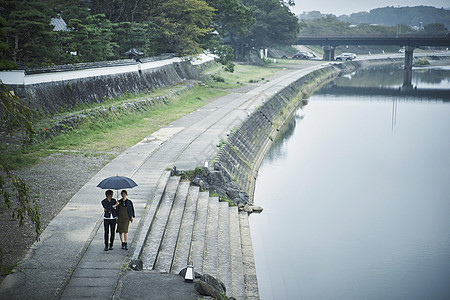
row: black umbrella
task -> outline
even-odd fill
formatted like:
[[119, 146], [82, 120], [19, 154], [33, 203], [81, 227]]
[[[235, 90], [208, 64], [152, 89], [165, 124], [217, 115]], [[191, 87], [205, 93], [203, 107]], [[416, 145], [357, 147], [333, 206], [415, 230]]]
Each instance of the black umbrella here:
[[114, 189], [116, 190], [130, 188], [136, 187], [137, 185], [132, 179], [124, 176], [114, 176], [104, 179], [96, 186], [102, 189]]

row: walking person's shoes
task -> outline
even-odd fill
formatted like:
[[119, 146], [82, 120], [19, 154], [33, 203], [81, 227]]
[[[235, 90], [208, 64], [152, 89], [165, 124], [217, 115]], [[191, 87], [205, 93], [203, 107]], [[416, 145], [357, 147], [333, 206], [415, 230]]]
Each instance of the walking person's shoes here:
[[125, 249], [125, 244], [127, 243], [122, 242], [122, 249]]
[[128, 250], [128, 247], [126, 242], [123, 244], [125, 244], [124, 247], [125, 250]]
[[104, 251], [108, 251], [108, 246], [105, 246]]
[[113, 250], [113, 244], [110, 244], [109, 246], [109, 250]]

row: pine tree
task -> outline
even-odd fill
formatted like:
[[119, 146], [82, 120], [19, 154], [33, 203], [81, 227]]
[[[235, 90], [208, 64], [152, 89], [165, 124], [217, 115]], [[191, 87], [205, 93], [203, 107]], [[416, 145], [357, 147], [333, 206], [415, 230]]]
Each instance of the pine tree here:
[[11, 28], [10, 32], [10, 45], [12, 52], [12, 60], [18, 64], [24, 66], [38, 66], [52, 64], [57, 54], [57, 49], [52, 25], [50, 24], [51, 20], [51, 13], [48, 9], [45, 4], [37, 1], [23, 1], [12, 10], [9, 15], [7, 20]]

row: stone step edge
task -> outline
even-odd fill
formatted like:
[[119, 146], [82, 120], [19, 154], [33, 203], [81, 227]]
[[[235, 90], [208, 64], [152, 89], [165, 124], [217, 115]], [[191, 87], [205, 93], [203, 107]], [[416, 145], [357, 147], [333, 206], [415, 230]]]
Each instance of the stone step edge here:
[[[209, 192], [200, 191], [198, 197], [193, 229], [192, 234], [190, 240], [190, 246], [188, 258], [188, 262], [192, 264], [197, 271], [197, 272], [202, 273], [203, 269], [203, 261], [205, 244], [206, 234], [206, 225], [208, 213], [209, 197]], [[203, 207], [199, 206], [203, 203]]]
[[248, 217], [248, 213], [240, 210], [239, 215], [239, 221], [241, 237], [241, 243], [243, 259], [244, 273], [245, 295], [246, 299], [259, 299], [259, 294], [255, 263], [254, 258], [251, 236], [250, 227]]
[[231, 296], [231, 250], [230, 233], [230, 229], [229, 216], [230, 210], [228, 202], [219, 201], [218, 229], [218, 242], [217, 246], [218, 250], [217, 263], [217, 278], [223, 282], [226, 288], [226, 292], [227, 296]]
[[156, 259], [160, 251], [164, 236], [167, 230], [170, 214], [171, 214], [179, 185], [180, 180], [180, 176], [171, 176], [168, 182], [162, 197], [161, 202], [156, 212], [145, 240], [141, 256], [141, 261], [142, 259], [144, 269], [154, 270], [156, 265]]
[[207, 218], [206, 223], [205, 240], [203, 252], [203, 264], [201, 273], [205, 274], [205, 273], [217, 278], [218, 252], [218, 233], [219, 227], [218, 223], [219, 215], [219, 201], [218, 197], [214, 196], [210, 196], [208, 202]]
[[238, 207], [234, 206], [229, 208], [230, 237], [230, 246], [231, 254], [230, 252], [231, 266], [231, 279], [230, 294], [237, 299], [245, 299], [245, 291], [244, 268], [242, 253], [241, 237], [238, 213], [239, 215]]
[[[170, 273], [173, 263], [180, 233], [182, 221], [186, 207], [186, 203], [189, 191], [190, 182], [184, 182], [180, 180], [178, 183], [172, 204], [172, 205], [167, 221], [161, 241], [158, 250], [153, 269], [156, 270], [163, 271], [158, 267], [158, 263], [162, 263], [160, 261], [165, 254], [163, 252], [163, 247], [165, 247], [168, 240], [167, 235], [168, 230], [171, 230], [171, 223], [175, 222], [175, 233], [176, 238], [173, 246], [169, 246], [170, 250], [173, 248], [173, 252], [169, 251], [170, 257], [171, 257], [169, 269], [164, 272], [166, 273]], [[181, 216], [178, 217], [174, 215], [177, 209], [180, 209]], [[183, 188], [187, 188], [185, 192], [181, 192]], [[177, 205], [183, 205], [179, 208], [175, 207]]]
[[[200, 194], [200, 187], [190, 184], [187, 199], [185, 205], [176, 246], [174, 254], [173, 262], [172, 267], [170, 271], [172, 273], [178, 274], [183, 268], [189, 264], [189, 257], [193, 236], [193, 231], [195, 222], [195, 218], [197, 211], [198, 202]], [[180, 253], [180, 251], [184, 251], [184, 254]], [[189, 208], [188, 205], [193, 205]]]
[[130, 246], [130, 259], [131, 257], [129, 264], [132, 269], [142, 269], [142, 261], [140, 258], [148, 233], [149, 232], [153, 222], [155, 214], [158, 209], [165, 190], [170, 177], [170, 171], [164, 171], [160, 177], [157, 184], [154, 195], [148, 201], [141, 220], [135, 233]]

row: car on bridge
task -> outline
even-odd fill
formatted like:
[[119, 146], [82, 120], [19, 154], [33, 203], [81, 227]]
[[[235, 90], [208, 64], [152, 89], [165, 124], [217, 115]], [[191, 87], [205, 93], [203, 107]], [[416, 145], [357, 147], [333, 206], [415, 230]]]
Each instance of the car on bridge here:
[[336, 57], [335, 60], [338, 61], [350, 61], [356, 59], [356, 54], [352, 53], [342, 53], [342, 54]]

